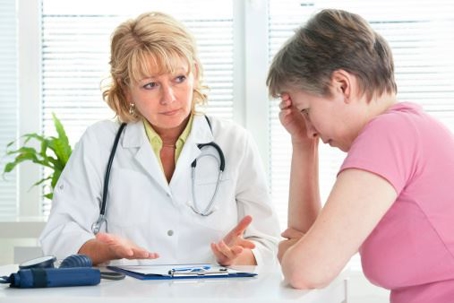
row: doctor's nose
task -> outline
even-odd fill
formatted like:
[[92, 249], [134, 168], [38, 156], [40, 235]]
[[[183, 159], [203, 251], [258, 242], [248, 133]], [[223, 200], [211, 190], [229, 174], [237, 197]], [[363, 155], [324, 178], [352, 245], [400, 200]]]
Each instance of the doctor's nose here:
[[166, 105], [171, 103], [175, 101], [175, 95], [172, 87], [170, 86], [163, 86], [162, 89], [161, 99], [160, 102], [162, 105]]

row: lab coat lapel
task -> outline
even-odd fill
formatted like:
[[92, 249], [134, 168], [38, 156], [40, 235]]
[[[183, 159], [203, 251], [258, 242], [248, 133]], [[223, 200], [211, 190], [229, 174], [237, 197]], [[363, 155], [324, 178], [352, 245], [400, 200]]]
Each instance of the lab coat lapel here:
[[135, 154], [136, 163], [141, 167], [146, 175], [147, 175], [166, 192], [169, 192], [169, 187], [159, 163], [152, 149], [147, 137], [142, 121], [134, 123], [129, 123], [125, 130], [125, 135], [123, 143], [123, 147], [127, 149], [131, 149], [131, 152]]
[[186, 141], [183, 149], [176, 164], [176, 168], [170, 184], [172, 188], [172, 184], [178, 184], [180, 178], [188, 178], [190, 175], [191, 163], [199, 156], [201, 152], [197, 145], [197, 144], [204, 143], [213, 142], [213, 135], [207, 122], [205, 116], [201, 114], [197, 114], [194, 118], [192, 127], [191, 132]]

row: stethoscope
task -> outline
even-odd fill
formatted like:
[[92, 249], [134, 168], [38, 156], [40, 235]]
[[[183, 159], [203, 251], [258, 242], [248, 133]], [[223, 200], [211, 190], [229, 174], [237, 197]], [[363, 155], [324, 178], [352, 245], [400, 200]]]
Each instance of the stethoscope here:
[[[212, 154], [200, 154], [191, 164], [191, 170], [192, 196], [193, 202], [189, 205], [193, 212], [204, 217], [211, 215], [216, 210], [214, 204], [225, 167], [225, 158], [222, 149], [214, 142], [210, 142], [208, 143], [203, 143], [197, 144], [198, 148], [201, 150], [208, 147], [214, 148], [218, 153], [219, 159]], [[199, 207], [196, 197], [195, 189], [196, 171], [197, 161], [204, 157], [212, 157], [217, 161], [219, 168], [215, 189], [211, 198], [206, 207], [202, 211]], [[110, 176], [110, 172], [117, 148], [120, 137], [127, 124], [126, 123], [122, 123], [119, 128], [115, 137], [114, 143], [108, 160], [106, 172], [105, 172], [101, 206], [100, 209], [100, 213], [97, 220], [92, 225], [92, 230], [94, 234], [98, 233], [105, 222], [107, 225], [106, 213], [108, 188]], [[207, 116], [205, 118], [212, 133], [212, 128], [211, 123]]]

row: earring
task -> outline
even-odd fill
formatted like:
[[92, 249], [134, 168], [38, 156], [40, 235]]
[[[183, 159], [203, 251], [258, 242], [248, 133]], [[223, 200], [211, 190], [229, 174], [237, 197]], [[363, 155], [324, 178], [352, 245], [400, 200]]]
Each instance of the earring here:
[[129, 112], [129, 114], [134, 116], [135, 114], [135, 105], [134, 103], [130, 103]]

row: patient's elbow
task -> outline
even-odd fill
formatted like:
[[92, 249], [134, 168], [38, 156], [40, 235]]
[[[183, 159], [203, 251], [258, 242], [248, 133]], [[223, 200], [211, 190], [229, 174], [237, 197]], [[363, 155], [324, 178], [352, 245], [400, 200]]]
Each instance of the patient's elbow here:
[[308, 266], [302, 267], [295, 264], [289, 264], [284, 257], [282, 264], [282, 269], [285, 279], [293, 288], [300, 289], [319, 289], [328, 286], [335, 276], [333, 274], [318, 268]]
[[300, 273], [296, 272], [293, 273], [289, 275], [283, 275], [285, 276], [285, 280], [294, 288], [299, 289], [318, 289], [323, 288], [329, 285], [330, 281], [331, 280], [323, 279], [318, 279], [318, 277], [313, 277], [305, 276]]

